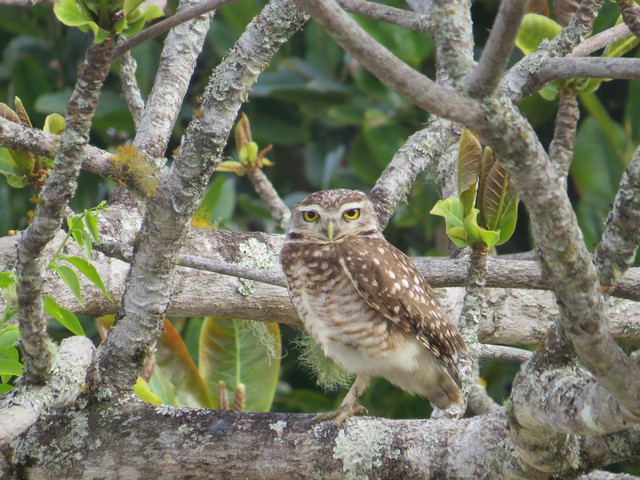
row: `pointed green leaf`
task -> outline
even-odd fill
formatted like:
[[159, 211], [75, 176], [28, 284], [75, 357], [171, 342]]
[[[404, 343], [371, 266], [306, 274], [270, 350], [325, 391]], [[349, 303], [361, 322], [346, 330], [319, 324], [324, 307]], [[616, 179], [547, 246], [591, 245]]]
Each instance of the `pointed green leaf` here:
[[20, 122], [23, 126], [32, 127], [32, 124], [24, 106], [20, 98], [16, 96], [14, 100], [15, 106], [15, 111], [19, 118], [20, 118]]
[[154, 19], [159, 18], [164, 16], [164, 12], [161, 7], [157, 5], [151, 4], [152, 5], [147, 5], [145, 9], [145, 22], [147, 22]]
[[45, 312], [62, 324], [66, 328], [76, 335], [85, 336], [84, 332], [80, 323], [76, 316], [70, 311], [59, 306], [53, 298], [47, 295], [44, 295], [44, 308]]
[[54, 264], [52, 268], [57, 272], [68, 287], [82, 308], [84, 308], [80, 284], [78, 277], [74, 270], [69, 267], [65, 265]]
[[479, 229], [477, 222], [477, 218], [479, 211], [477, 208], [472, 208], [470, 213], [466, 216], [463, 223], [466, 231], [466, 236], [467, 244], [471, 246], [478, 242], [480, 238]]
[[509, 198], [505, 203], [505, 208], [502, 214], [498, 227], [500, 235], [496, 245], [500, 245], [506, 242], [513, 234], [515, 230], [517, 222], [518, 204], [519, 200], [517, 195], [514, 192], [513, 199]]
[[476, 202], [476, 206], [480, 211], [478, 219], [479, 223], [483, 225], [485, 224], [483, 213], [483, 199], [487, 176], [493, 165], [494, 161], [493, 153], [491, 147], [485, 147], [482, 158], [481, 169], [479, 177], [477, 198]]
[[99, 288], [106, 297], [111, 300], [111, 297], [109, 293], [106, 289], [98, 272], [94, 265], [85, 259], [80, 257], [72, 256], [60, 256], [59, 259], [66, 261], [73, 265], [76, 268], [90, 281]]
[[99, 234], [97, 218], [97, 212], [85, 210], [84, 221], [86, 226], [88, 230], [92, 236], [94, 241], [99, 241]]
[[18, 376], [22, 375], [22, 365], [20, 362], [10, 359], [0, 359], [0, 373], [6, 375], [13, 375]]
[[486, 228], [490, 230], [497, 230], [502, 212], [503, 212], [508, 185], [508, 178], [505, 168], [498, 162], [494, 162], [487, 175], [482, 202], [482, 213]]
[[122, 9], [123, 9], [125, 17], [127, 17], [135, 10], [145, 1], [143, 0], [124, 0]]
[[164, 331], [158, 343], [155, 356], [156, 362], [153, 375], [150, 381], [151, 390], [155, 392], [166, 403], [177, 406], [183, 406], [201, 408], [212, 408], [212, 401], [204, 381], [179, 334], [169, 321], [164, 320]]
[[478, 139], [471, 131], [465, 129], [462, 133], [458, 152], [457, 169], [457, 175], [458, 195], [463, 204], [465, 213], [468, 214], [473, 207], [476, 194], [476, 187], [481, 168], [482, 158], [482, 148]]
[[46, 117], [43, 129], [44, 132], [50, 133], [58, 135], [64, 131], [65, 121], [64, 117], [59, 114], [55, 113], [49, 115]]
[[204, 321], [200, 339], [199, 360], [200, 371], [214, 400], [214, 405], [217, 405], [217, 385], [220, 380], [224, 381], [230, 392], [234, 392], [238, 384], [243, 383], [246, 387], [246, 409], [252, 411], [268, 411], [273, 400], [278, 377], [281, 353], [280, 336], [278, 323], [265, 323], [223, 318], [207, 317]]

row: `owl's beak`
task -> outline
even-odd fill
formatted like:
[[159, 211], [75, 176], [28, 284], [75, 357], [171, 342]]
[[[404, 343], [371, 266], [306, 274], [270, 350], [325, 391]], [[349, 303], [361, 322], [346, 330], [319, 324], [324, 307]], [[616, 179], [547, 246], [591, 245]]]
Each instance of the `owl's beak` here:
[[334, 234], [335, 230], [335, 226], [333, 221], [328, 221], [326, 224], [327, 238], [328, 236], [329, 241], [333, 241]]

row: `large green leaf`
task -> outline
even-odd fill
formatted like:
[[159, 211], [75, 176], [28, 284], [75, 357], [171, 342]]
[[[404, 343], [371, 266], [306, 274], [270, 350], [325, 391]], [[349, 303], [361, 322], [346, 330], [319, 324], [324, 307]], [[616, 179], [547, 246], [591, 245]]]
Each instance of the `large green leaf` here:
[[536, 51], [542, 41], [546, 39], [551, 39], [558, 35], [562, 29], [561, 25], [546, 16], [531, 13], [524, 15], [515, 42], [516, 46], [522, 51], [524, 55], [528, 55]]
[[85, 335], [84, 331], [76, 315], [71, 311], [59, 306], [57, 302], [51, 297], [47, 295], [44, 295], [44, 310], [52, 317], [60, 322], [63, 326], [76, 335], [81, 336]]
[[457, 177], [458, 195], [464, 207], [465, 215], [469, 214], [474, 205], [478, 180], [481, 173], [482, 161], [482, 148], [478, 139], [471, 131], [464, 129], [461, 136], [459, 145], [457, 163]]
[[155, 368], [149, 383], [151, 390], [161, 398], [165, 404], [190, 407], [212, 408], [212, 401], [205, 384], [196, 366], [179, 334], [169, 321], [165, 320], [164, 325], [165, 329], [158, 343], [155, 358]]
[[469, 245], [467, 231], [464, 224], [465, 215], [464, 214], [464, 206], [459, 198], [448, 198], [437, 202], [430, 212], [431, 214], [444, 217], [447, 234], [453, 243], [459, 247], [464, 247]]
[[268, 411], [273, 400], [279, 372], [281, 351], [279, 327], [277, 323], [256, 323], [252, 325], [249, 321], [223, 318], [207, 317], [204, 321], [200, 339], [199, 358], [199, 369], [217, 406], [217, 387], [219, 381], [224, 381], [230, 391], [235, 391], [237, 385], [241, 383], [246, 386], [246, 409], [252, 411]]
[[508, 176], [503, 166], [498, 162], [494, 162], [487, 174], [483, 189], [482, 210], [484, 221], [487, 228], [491, 230], [497, 230], [498, 225], [503, 211], [505, 207], [505, 201], [507, 198], [507, 191], [509, 183]]

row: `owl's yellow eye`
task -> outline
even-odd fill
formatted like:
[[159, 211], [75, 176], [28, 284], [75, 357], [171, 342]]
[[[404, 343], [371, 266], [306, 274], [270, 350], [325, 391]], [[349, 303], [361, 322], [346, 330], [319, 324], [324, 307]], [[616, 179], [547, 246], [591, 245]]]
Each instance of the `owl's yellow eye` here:
[[303, 219], [307, 222], [311, 222], [315, 221], [319, 218], [319, 214], [316, 212], [312, 210], [308, 210], [302, 212]]
[[359, 218], [360, 214], [360, 209], [358, 208], [352, 208], [343, 212], [343, 216], [345, 219], [352, 220]]

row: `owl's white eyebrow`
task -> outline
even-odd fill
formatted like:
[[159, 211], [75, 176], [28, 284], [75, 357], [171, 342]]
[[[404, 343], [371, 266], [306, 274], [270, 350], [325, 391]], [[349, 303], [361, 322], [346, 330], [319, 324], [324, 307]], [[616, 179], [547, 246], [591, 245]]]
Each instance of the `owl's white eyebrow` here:
[[318, 204], [310, 204], [308, 205], [304, 205], [300, 207], [300, 210], [304, 211], [307, 210], [313, 210], [315, 211], [322, 210], [322, 207]]
[[362, 208], [362, 204], [359, 202], [349, 202], [351, 203], [347, 203], [342, 206], [342, 211], [344, 211], [352, 209]]

